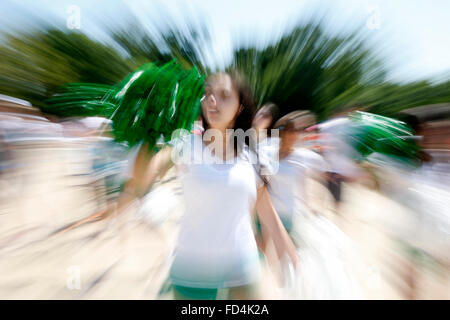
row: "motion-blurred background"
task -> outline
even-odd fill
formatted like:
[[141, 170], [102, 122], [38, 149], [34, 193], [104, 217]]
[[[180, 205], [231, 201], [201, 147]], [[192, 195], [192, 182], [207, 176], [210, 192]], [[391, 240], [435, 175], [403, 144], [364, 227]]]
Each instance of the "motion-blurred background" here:
[[147, 62], [168, 62], [175, 58], [185, 68], [195, 67], [204, 74], [235, 67], [247, 76], [260, 106], [269, 101], [277, 104], [283, 114], [299, 109], [312, 110], [322, 122], [337, 114], [355, 108], [405, 121], [413, 130], [426, 155], [421, 166], [412, 168], [405, 164], [374, 157], [367, 166], [373, 179], [344, 184], [342, 205], [338, 216], [332, 209], [332, 198], [321, 184], [311, 182], [316, 209], [330, 219], [356, 243], [361, 261], [357, 273], [368, 299], [450, 299], [450, 58], [449, 20], [450, 4], [446, 1], [184, 1], [26, 1], [1, 1], [0, 56], [0, 297], [4, 299], [96, 299], [156, 299], [167, 274], [167, 260], [182, 210], [179, 185], [174, 172], [169, 172], [133, 211], [117, 219], [87, 223], [82, 221], [112, 205], [122, 184], [129, 175], [136, 150], [113, 140], [109, 120], [101, 117], [70, 117], [64, 112], [49, 111], [46, 101], [68, 83], [87, 82], [111, 85], [119, 82], [128, 74]]

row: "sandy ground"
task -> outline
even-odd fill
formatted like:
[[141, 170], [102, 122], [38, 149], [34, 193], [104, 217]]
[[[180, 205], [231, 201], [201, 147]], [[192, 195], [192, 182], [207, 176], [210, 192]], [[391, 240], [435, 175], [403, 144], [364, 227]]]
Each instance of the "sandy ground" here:
[[[179, 203], [181, 189], [172, 170], [154, 188], [155, 195], [151, 201], [164, 207], [164, 195], [171, 194], [173, 201], [168, 202], [166, 211], [139, 210], [143, 206], [138, 204], [121, 217], [83, 225], [65, 232], [60, 231], [70, 224], [86, 217], [105, 207], [99, 202], [89, 177], [83, 174], [89, 172], [89, 164], [79, 160], [84, 158], [83, 150], [75, 150], [69, 145], [47, 145], [38, 149], [23, 146], [14, 153], [16, 157], [28, 165], [11, 170], [1, 176], [0, 217], [0, 299], [172, 299], [170, 292], [159, 294], [169, 270], [169, 254], [177, 233], [178, 221], [182, 213], [182, 207]], [[412, 230], [404, 226], [415, 225], [408, 210], [385, 195], [360, 185], [345, 185], [345, 201], [338, 215], [331, 210], [331, 197], [321, 184], [311, 182], [309, 192], [316, 210], [335, 223], [355, 244], [354, 275], [364, 292], [364, 299], [450, 299], [449, 263], [445, 255], [440, 256], [440, 251], [418, 263], [416, 258], [400, 247], [399, 230]], [[268, 269], [264, 268], [264, 281], [259, 288], [263, 298], [281, 298], [276, 288], [275, 281]]]

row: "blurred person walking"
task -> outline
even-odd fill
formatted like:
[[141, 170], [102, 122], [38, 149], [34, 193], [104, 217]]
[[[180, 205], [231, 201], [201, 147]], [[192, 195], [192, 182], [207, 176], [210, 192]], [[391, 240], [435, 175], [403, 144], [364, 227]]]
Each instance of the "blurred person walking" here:
[[[330, 221], [312, 209], [310, 195], [308, 191], [309, 179], [319, 179], [327, 169], [328, 165], [320, 155], [313, 151], [308, 149], [302, 141], [307, 141], [305, 129], [315, 123], [315, 116], [307, 111], [295, 111], [283, 117], [277, 121], [274, 127], [280, 131], [280, 149], [271, 151], [278, 152], [279, 163], [266, 178], [268, 182], [268, 190], [276, 210], [296, 246], [302, 262], [297, 270], [292, 270], [291, 279], [285, 279], [284, 283], [286, 298], [315, 299], [349, 299], [361, 297], [360, 291], [347, 263], [352, 249], [350, 239]], [[262, 230], [265, 247], [270, 240], [270, 234], [265, 233], [263, 226]]]
[[342, 192], [343, 182], [349, 182], [354, 181], [362, 177], [363, 171], [354, 160], [359, 157], [356, 151], [346, 140], [348, 126], [351, 126], [351, 121], [345, 116], [337, 116], [316, 126], [317, 127], [323, 140], [324, 144], [322, 151], [322, 155], [328, 164], [328, 169], [325, 175], [327, 187], [333, 197], [334, 203], [334, 212], [339, 213], [340, 207], [342, 200]]

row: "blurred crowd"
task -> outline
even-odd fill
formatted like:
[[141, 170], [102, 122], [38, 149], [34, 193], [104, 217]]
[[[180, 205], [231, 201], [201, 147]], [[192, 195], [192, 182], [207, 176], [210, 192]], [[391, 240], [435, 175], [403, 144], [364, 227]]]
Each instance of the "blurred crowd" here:
[[[441, 289], [424, 289], [423, 280], [444, 284], [444, 288], [449, 284], [450, 249], [450, 133], [450, 104], [442, 104], [433, 107], [405, 110], [398, 116], [415, 130], [415, 138], [422, 149], [421, 166], [414, 167], [381, 154], [373, 154], [362, 163], [355, 161], [354, 151], [342, 136], [348, 119], [343, 114], [322, 123], [308, 122], [308, 129], [294, 137], [296, 148], [306, 148], [317, 155], [321, 155], [325, 161], [321, 168], [319, 178], [308, 171], [308, 178], [317, 182], [315, 189], [328, 195], [313, 194], [310, 215], [321, 217], [312, 229], [299, 229], [303, 242], [336, 242], [332, 248], [318, 246], [313, 249], [323, 253], [322, 261], [332, 260], [330, 252], [342, 250], [337, 243], [348, 236], [351, 242], [364, 246], [349, 228], [358, 216], [347, 213], [357, 197], [367, 197], [361, 190], [370, 190], [388, 199], [395, 204], [390, 212], [379, 213], [382, 220], [371, 221], [391, 240], [391, 247], [381, 248], [387, 252], [391, 251], [403, 263], [390, 261], [391, 274], [382, 274], [388, 283], [395, 287], [399, 277], [405, 280], [396, 298], [405, 299], [435, 298], [449, 299], [449, 293]], [[67, 215], [59, 225], [54, 224], [48, 234], [84, 227], [84, 223], [100, 220], [109, 207], [114, 206], [125, 181], [131, 177], [139, 146], [130, 150], [126, 144], [115, 142], [111, 134], [111, 122], [105, 118], [93, 117], [64, 119], [44, 114], [25, 101], [5, 96], [0, 96], [0, 169], [2, 220], [0, 239], [0, 254], [15, 244], [11, 237], [30, 227], [30, 220], [35, 224], [39, 217], [12, 222], [18, 202], [28, 201], [21, 191], [26, 188], [39, 188], [46, 179], [51, 180], [54, 175], [44, 176], [34, 175], [46, 165], [45, 154], [51, 154], [52, 160], [64, 164], [56, 174], [62, 177], [61, 187], [66, 187], [69, 195], [74, 188], [90, 189], [93, 199], [74, 199], [81, 206], [83, 201], [94, 204], [78, 215], [72, 215], [68, 212], [59, 211], [57, 215]], [[165, 191], [160, 186], [151, 191], [153, 198], [145, 198], [135, 217], [148, 222], [163, 224], [165, 220], [164, 216], [177, 209], [175, 195]], [[254, 121], [255, 126], [269, 127], [263, 122], [266, 118], [275, 117], [274, 109], [268, 106], [261, 108]], [[273, 189], [281, 188], [283, 195], [278, 194], [280, 203], [273, 204], [281, 208], [288, 188], [274, 178]], [[352, 277], [339, 280], [331, 277], [321, 279], [345, 287], [351, 286]], [[64, 185], [65, 177], [81, 177], [80, 183], [75, 185]], [[375, 208], [379, 205], [368, 197], [365, 204]], [[309, 285], [316, 288], [318, 298], [334, 297], [318, 294], [318, 282]], [[259, 248], [264, 248], [264, 232], [258, 240]], [[275, 127], [282, 128], [293, 124], [286, 120]], [[284, 298], [294, 297], [284, 287]], [[308, 253], [304, 253], [302, 262], [308, 264]], [[331, 199], [329, 208], [323, 205], [325, 199]], [[202, 131], [198, 122], [194, 134]], [[341, 229], [348, 233], [344, 236], [337, 235]], [[310, 263], [310, 273], [318, 267]], [[335, 270], [321, 273], [332, 275]], [[362, 294], [350, 297], [363, 298]], [[321, 290], [328, 290], [325, 283]], [[331, 264], [330, 268], [336, 268], [336, 264]], [[276, 189], [272, 194], [277, 197]], [[397, 207], [404, 208], [396, 212]]]

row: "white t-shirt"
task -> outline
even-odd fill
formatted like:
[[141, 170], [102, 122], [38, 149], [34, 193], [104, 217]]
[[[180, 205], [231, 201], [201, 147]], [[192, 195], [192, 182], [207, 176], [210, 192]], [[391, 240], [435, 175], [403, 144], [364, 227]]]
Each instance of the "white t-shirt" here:
[[302, 211], [305, 200], [305, 191], [306, 179], [313, 171], [322, 171], [326, 170], [326, 164], [323, 158], [318, 154], [310, 150], [302, 148], [297, 148], [285, 158], [280, 159], [277, 172], [267, 177], [268, 183], [268, 190], [271, 196], [272, 202], [278, 214], [284, 223], [292, 223], [293, 216], [295, 211]]
[[346, 141], [346, 134], [347, 136], [349, 127], [353, 125], [352, 121], [345, 117], [343, 118], [338, 118], [326, 121], [320, 125], [320, 132], [326, 134], [325, 148], [323, 154], [323, 155], [329, 166], [329, 171], [332, 172], [338, 173], [345, 176], [355, 176], [359, 174], [360, 170], [353, 159], [359, 158], [359, 156], [355, 149]]
[[[257, 188], [264, 184], [257, 174], [254, 167], [249, 161], [249, 151], [246, 147], [232, 164], [198, 163], [203, 153], [208, 155], [209, 149], [203, 143], [200, 135], [190, 135], [186, 142], [175, 146], [175, 153], [183, 145], [194, 152], [187, 158], [192, 162], [186, 161], [176, 164], [179, 177], [183, 187], [185, 202], [185, 212], [181, 222], [180, 229], [174, 253], [174, 259], [170, 273], [172, 283], [183, 286], [207, 288], [219, 288], [243, 285], [253, 282], [260, 275], [258, 253], [252, 227], [251, 212], [256, 202]], [[196, 145], [198, 149], [194, 148], [192, 142]]]
[[278, 151], [280, 146], [280, 138], [268, 137], [260, 142], [257, 146], [258, 158], [258, 170], [262, 176], [269, 176], [277, 172], [279, 163], [278, 155]]

